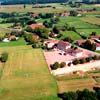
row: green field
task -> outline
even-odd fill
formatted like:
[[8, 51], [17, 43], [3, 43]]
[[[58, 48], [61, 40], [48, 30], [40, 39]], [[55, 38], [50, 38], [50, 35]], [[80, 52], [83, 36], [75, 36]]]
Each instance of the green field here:
[[[85, 18], [89, 18], [87, 17], [64, 17], [60, 18], [60, 23], [59, 21], [58, 25], [65, 25], [63, 24], [67, 23], [71, 26], [74, 26], [75, 27], [77, 31], [86, 36], [88, 36], [93, 32], [97, 32], [95, 33], [100, 34], [100, 30], [99, 26], [94, 25], [90, 23], [88, 23], [84, 20], [82, 19]], [[78, 34], [74, 35], [76, 34], [71, 34], [73, 38], [74, 37], [75, 37], [74, 40], [76, 39], [80, 39], [80, 35], [79, 37]], [[94, 19], [92, 19], [92, 20], [96, 20]], [[94, 18], [94, 17], [93, 16], [93, 18]], [[66, 33], [66, 32], [65, 31], [65, 33]], [[71, 33], [71, 32], [70, 31], [70, 33]], [[91, 20], [91, 19], [90, 19], [90, 20]]]
[[22, 38], [18, 39], [20, 40], [15, 41], [11, 41], [7, 43], [3, 42], [0, 42], [0, 47], [6, 47], [13, 46], [17, 46], [26, 45], [26, 43], [24, 39]]
[[[57, 86], [55, 81], [52, 75], [49, 73], [47, 65], [44, 59], [44, 57], [41, 49], [32, 49], [31, 47], [25, 46], [21, 46], [17, 47], [13, 47], [5, 48], [7, 47], [0, 48], [0, 52], [5, 51], [9, 52], [9, 58], [6, 64], [5, 64], [3, 72], [1, 76], [0, 83], [0, 100], [58, 100], [57, 95]], [[2, 70], [2, 66], [0, 66], [1, 68]]]

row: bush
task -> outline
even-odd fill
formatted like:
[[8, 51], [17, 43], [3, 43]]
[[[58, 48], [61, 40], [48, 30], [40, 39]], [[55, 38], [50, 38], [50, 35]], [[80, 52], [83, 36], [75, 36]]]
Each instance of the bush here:
[[6, 62], [8, 58], [8, 54], [9, 53], [5, 52], [1, 54], [1, 62]]
[[57, 62], [56, 62], [52, 65], [50, 65], [50, 66], [52, 70], [57, 70], [55, 69], [60, 68], [60, 64]]
[[91, 91], [87, 90], [89, 89], [85, 89], [82, 91], [77, 90], [76, 92], [65, 92], [61, 94], [58, 94], [58, 97], [62, 98], [62, 100], [99, 100], [100, 98], [99, 99], [100, 95], [100, 89], [97, 90], [99, 91], [93, 91], [95, 92]]
[[66, 66], [66, 63], [65, 62], [61, 62], [60, 64], [60, 68], [62, 68]]
[[79, 60], [80, 64], [84, 64], [86, 61], [86, 59], [84, 58]]
[[53, 28], [53, 32], [57, 34], [61, 33], [60, 32], [60, 31], [57, 26], [54, 26]]
[[90, 62], [92, 59], [92, 57], [87, 57], [86, 60], [86, 62]]
[[80, 63], [78, 59], [75, 59], [75, 61], [74, 59], [72, 63], [75, 65], [79, 64]]

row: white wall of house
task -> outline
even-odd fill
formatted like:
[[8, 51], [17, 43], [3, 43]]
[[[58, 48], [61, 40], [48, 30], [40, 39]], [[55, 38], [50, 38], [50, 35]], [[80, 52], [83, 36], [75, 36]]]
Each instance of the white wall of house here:
[[100, 50], [100, 47], [96, 47], [96, 50]]
[[47, 48], [52, 48], [54, 45], [54, 43], [48, 43], [47, 46]]

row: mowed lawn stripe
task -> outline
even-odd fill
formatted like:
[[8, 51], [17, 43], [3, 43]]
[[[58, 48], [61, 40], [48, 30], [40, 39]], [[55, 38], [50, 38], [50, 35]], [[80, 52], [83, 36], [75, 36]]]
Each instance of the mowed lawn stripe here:
[[[57, 95], [57, 87], [56, 82], [52, 75], [49, 73], [46, 62], [45, 62], [42, 50], [40, 49], [27, 49], [31, 47], [25, 47], [21, 51], [21, 48], [23, 48], [23, 45], [18, 52], [17, 50], [16, 52], [16, 48], [10, 47], [8, 48], [13, 52], [9, 52], [9, 58], [6, 64], [3, 76], [0, 82], [0, 89], [2, 89], [4, 90], [2, 94], [0, 94], [0, 99], [3, 100], [58, 100]], [[20, 69], [21, 65], [23, 67]], [[11, 49], [12, 48], [14, 49]]]

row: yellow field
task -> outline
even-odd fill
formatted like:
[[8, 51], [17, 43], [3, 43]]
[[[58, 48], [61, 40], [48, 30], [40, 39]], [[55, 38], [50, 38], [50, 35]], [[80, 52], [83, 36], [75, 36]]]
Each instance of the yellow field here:
[[71, 76], [64, 76], [57, 78], [57, 82], [59, 89], [58, 88], [59, 92], [60, 93], [70, 91], [83, 90], [86, 88], [86, 89], [93, 90], [93, 86], [94, 86], [96, 82], [93, 78], [89, 77], [86, 76], [82, 78], [83, 77], [75, 76], [69, 75]]
[[91, 24], [98, 25], [100, 25], [100, 18], [98, 18], [91, 16], [93, 17], [84, 17], [82, 20]]
[[56, 9], [52, 8], [53, 7], [47, 8], [32, 8], [32, 5], [27, 5], [25, 9], [24, 10], [23, 5], [8, 5], [10, 6], [6, 5], [8, 6], [1, 6], [0, 11], [1, 12], [33, 12], [40, 13], [44, 13], [49, 12], [47, 13], [52, 12], [50, 13], [57, 12], [61, 12], [65, 10], [67, 10], [62, 7], [56, 7]]
[[25, 46], [20, 46], [18, 47], [11, 47], [7, 48], [5, 47], [0, 49], [0, 52], [5, 51], [9, 52], [9, 58], [7, 62], [4, 67], [3, 73], [0, 82], [0, 100], [58, 100], [57, 97], [57, 87], [56, 83], [54, 79], [50, 74], [48, 70], [46, 62], [45, 62], [43, 54], [41, 49], [34, 49], [34, 51], [31, 47]]

